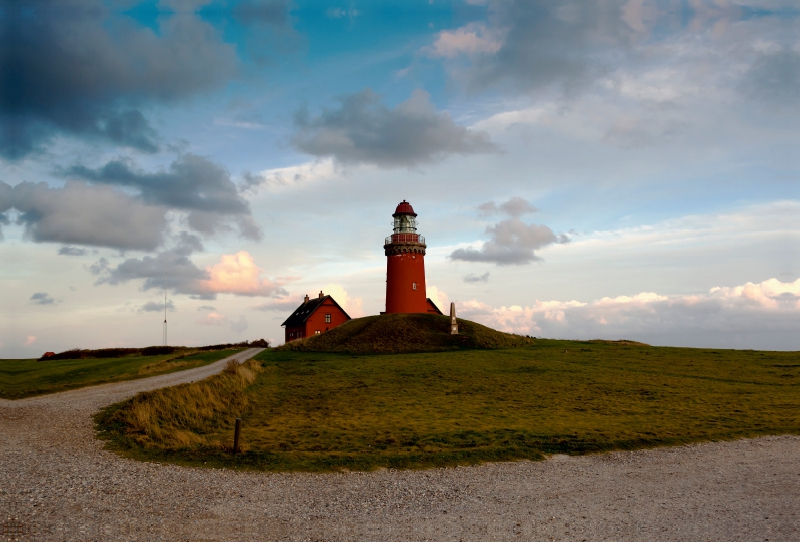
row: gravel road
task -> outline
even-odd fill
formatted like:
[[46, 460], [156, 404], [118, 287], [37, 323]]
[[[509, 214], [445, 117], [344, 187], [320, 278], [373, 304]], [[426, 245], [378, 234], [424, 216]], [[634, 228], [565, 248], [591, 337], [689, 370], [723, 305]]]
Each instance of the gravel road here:
[[[0, 540], [143, 540], [356, 540], [685, 540], [800, 541], [800, 437], [783, 436], [579, 457], [556, 456], [541, 462], [518, 462], [432, 470], [329, 474], [267, 474], [181, 467], [126, 460], [102, 449], [102, 443], [94, 438], [92, 414], [102, 407], [142, 391], [203, 378], [222, 369], [226, 359], [205, 367], [151, 378], [99, 386], [16, 401], [0, 401]], [[243, 361], [260, 350], [252, 349], [234, 356]]]

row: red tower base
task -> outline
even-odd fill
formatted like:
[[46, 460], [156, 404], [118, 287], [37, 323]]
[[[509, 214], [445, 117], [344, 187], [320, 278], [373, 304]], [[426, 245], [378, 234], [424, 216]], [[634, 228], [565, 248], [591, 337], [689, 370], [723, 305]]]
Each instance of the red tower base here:
[[424, 249], [418, 251], [403, 251], [398, 245], [387, 247], [387, 279], [386, 302], [386, 313], [424, 313], [428, 311], [425, 280], [424, 259]]

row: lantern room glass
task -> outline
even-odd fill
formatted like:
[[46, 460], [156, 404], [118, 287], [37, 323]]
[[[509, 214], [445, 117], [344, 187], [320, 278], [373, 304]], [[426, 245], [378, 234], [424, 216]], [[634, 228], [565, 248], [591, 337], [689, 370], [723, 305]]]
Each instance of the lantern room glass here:
[[394, 217], [394, 234], [412, 234], [416, 232], [416, 218], [411, 215], [399, 215]]

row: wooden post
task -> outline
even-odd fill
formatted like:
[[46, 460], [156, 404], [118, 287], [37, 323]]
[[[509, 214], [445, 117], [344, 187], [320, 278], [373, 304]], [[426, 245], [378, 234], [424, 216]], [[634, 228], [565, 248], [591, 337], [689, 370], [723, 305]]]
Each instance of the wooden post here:
[[241, 429], [241, 418], [236, 418], [235, 423], [234, 441], [233, 450], [234, 454], [240, 453], [240, 447], [239, 445]]

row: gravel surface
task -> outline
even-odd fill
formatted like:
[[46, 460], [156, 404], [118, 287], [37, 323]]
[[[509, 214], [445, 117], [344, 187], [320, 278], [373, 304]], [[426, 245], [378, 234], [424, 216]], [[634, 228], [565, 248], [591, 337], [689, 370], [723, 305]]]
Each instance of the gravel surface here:
[[[800, 541], [800, 437], [784, 436], [577, 457], [555, 456], [544, 462], [518, 462], [432, 470], [329, 474], [273, 474], [179, 467], [126, 460], [102, 449], [102, 443], [94, 438], [92, 414], [100, 408], [146, 390], [204, 378], [222, 369], [226, 359], [205, 367], [144, 379], [110, 384], [0, 404], [0, 540], [337, 540], [744, 540]], [[243, 361], [260, 350], [255, 349], [234, 356]]]

